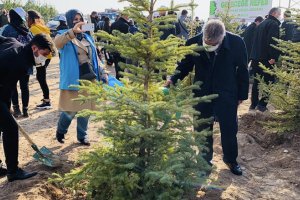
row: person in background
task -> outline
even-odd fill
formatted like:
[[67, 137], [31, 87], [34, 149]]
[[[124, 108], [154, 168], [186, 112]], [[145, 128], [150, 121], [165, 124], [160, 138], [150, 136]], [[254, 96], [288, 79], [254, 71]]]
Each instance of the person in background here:
[[188, 11], [186, 10], [182, 10], [181, 15], [178, 21], [180, 26], [180, 32], [177, 36], [181, 38], [183, 37], [186, 41], [189, 37], [189, 31], [187, 26], [188, 20]]
[[[130, 26], [128, 21], [129, 19], [127, 14], [125, 13], [121, 13], [121, 15], [119, 19], [113, 23], [112, 23], [111, 27], [111, 31], [117, 30], [124, 34], [130, 33], [129, 32], [129, 26]], [[123, 77], [123, 76], [119, 73], [125, 71], [119, 66], [119, 62], [121, 62], [125, 63], [126, 61], [126, 59], [121, 57], [122, 56], [118, 53], [113, 53], [114, 60], [115, 64], [116, 77], [118, 80]]]
[[[159, 31], [163, 33], [160, 38], [160, 40], [165, 40], [171, 35], [176, 35], [176, 28], [174, 25], [173, 27], [167, 28], [163, 28], [159, 30]], [[164, 6], [163, 6], [159, 8], [159, 17], [165, 17], [167, 13], [168, 8]], [[166, 25], [166, 22], [161, 20], [160, 25]]]
[[[99, 81], [103, 79], [108, 83], [108, 78], [107, 74], [103, 68], [98, 65], [98, 57], [95, 44], [93, 38], [88, 34], [81, 30], [81, 26], [85, 24], [83, 21], [83, 15], [79, 10], [71, 9], [66, 14], [67, 24], [70, 29], [59, 31], [54, 40], [55, 43], [60, 52], [60, 86], [59, 109], [61, 112], [58, 122], [56, 134], [57, 142], [64, 143], [65, 135], [68, 131], [70, 125], [76, 114], [83, 109], [87, 109], [91, 110], [95, 109], [95, 101], [89, 100], [83, 103], [73, 100], [79, 97], [79, 93], [78, 88], [70, 87], [71, 86], [78, 86], [82, 67], [89, 66], [93, 72], [95, 76], [91, 81]], [[77, 117], [77, 139], [81, 145], [90, 145], [87, 134], [87, 132], [89, 117]], [[82, 95], [86, 95], [83, 92]]]
[[[33, 37], [26, 24], [26, 13], [23, 8], [19, 7], [18, 7], [9, 11], [10, 22], [4, 29], [2, 33], [2, 36], [7, 37], [11, 37], [15, 38], [20, 42], [25, 45], [29, 43]], [[26, 76], [22, 76], [19, 81], [21, 91], [22, 101], [22, 107], [23, 117], [29, 117], [28, 111], [29, 97], [29, 85], [28, 87], [30, 74], [33, 74], [32, 68], [29, 68]], [[19, 105], [17, 85], [16, 86], [12, 91], [12, 95], [13, 113], [14, 117], [20, 117], [22, 114]]]
[[200, 33], [201, 33], [203, 24], [202, 23], [199, 18], [200, 17], [195, 17], [195, 21], [197, 26], [196, 29], [196, 35]]
[[68, 29], [68, 27], [66, 23], [66, 17], [62, 15], [59, 17], [59, 26], [57, 27], [57, 31]]
[[247, 23], [245, 19], [241, 19], [240, 24], [236, 29], [236, 31], [242, 34], [244, 32], [247, 27]]
[[[244, 40], [246, 45], [248, 57], [248, 63], [250, 63], [250, 56], [252, 49], [254, 37], [257, 27], [264, 19], [263, 17], [259, 16], [245, 29], [245, 30], [241, 35], [241, 36]], [[255, 64], [255, 62], [251, 62], [251, 64], [249, 68], [249, 76], [251, 77], [251, 81], [252, 81], [253, 75], [253, 66], [251, 65]]]
[[115, 18], [115, 21], [118, 21], [120, 17], [120, 15], [118, 13]]
[[284, 13], [284, 21], [281, 26], [282, 30], [283, 28], [283, 33], [281, 38], [279, 38], [285, 41], [292, 41], [293, 37], [293, 36], [295, 25], [294, 25], [292, 20], [291, 19], [291, 11], [287, 10]]
[[300, 27], [296, 26], [295, 27], [293, 31], [292, 43], [293, 42], [300, 42], [300, 30], [299, 29]]
[[179, 35], [181, 31], [181, 26], [180, 28], [179, 21], [177, 19], [177, 13], [172, 10], [170, 10], [169, 12], [168, 10], [168, 15], [174, 15], [176, 17], [176, 21], [174, 22], [175, 30], [175, 35], [174, 33], [175, 36]]
[[245, 30], [241, 35], [241, 36], [244, 40], [246, 45], [248, 55], [250, 55], [252, 49], [253, 41], [255, 33], [256, 30], [258, 25], [264, 20], [263, 17], [259, 16], [258, 16]]
[[[218, 97], [209, 103], [200, 103], [194, 108], [201, 113], [201, 118], [214, 118], [218, 120], [220, 126], [222, 147], [223, 151], [223, 160], [234, 175], [242, 175], [242, 171], [237, 161], [238, 153], [237, 134], [238, 130], [237, 113], [238, 105], [248, 98], [249, 80], [247, 66], [247, 54], [245, 45], [241, 37], [225, 31], [224, 23], [219, 20], [210, 20], [205, 25], [202, 33], [188, 40], [186, 46], [193, 45], [203, 46], [205, 50], [198, 51], [198, 55], [187, 55], [178, 66], [174, 75], [167, 81], [166, 86], [172, 84], [176, 84], [178, 80], [182, 80], [191, 72], [195, 69], [195, 74], [194, 83], [201, 82], [201, 89], [193, 90], [195, 97], [201, 97], [213, 94], [218, 94]], [[213, 157], [213, 134], [206, 137], [207, 152], [203, 156], [209, 165], [212, 165], [211, 161]], [[212, 131], [214, 120], [211, 120], [209, 123], [193, 127], [198, 132], [208, 129]]]
[[[46, 58], [42, 58], [47, 60], [45, 60], [45, 62], [40, 65], [36, 67], [37, 72], [36, 77], [39, 83], [43, 93], [43, 96], [42, 103], [36, 106], [37, 109], [50, 109], [52, 108], [50, 100], [49, 92], [49, 88], [48, 86], [46, 77], [47, 75], [46, 71], [49, 64], [51, 60], [51, 54]], [[45, 24], [39, 12], [32, 10], [27, 11], [28, 17], [27, 23], [28, 21], [28, 27], [29, 27], [32, 34], [35, 35], [42, 33], [47, 34], [50, 38], [50, 30]]]
[[99, 22], [97, 24], [97, 30], [103, 30], [104, 25], [106, 16], [101, 16], [101, 18]]
[[91, 23], [95, 24], [94, 25], [94, 32], [97, 32], [99, 29], [97, 27], [98, 22], [100, 21], [99, 18], [98, 13], [95, 11], [94, 10], [91, 14], [90, 19], [91, 17]]
[[0, 36], [0, 58], [1, 62], [0, 67], [0, 129], [3, 135], [3, 146], [7, 170], [2, 166], [2, 162], [0, 159], [0, 178], [6, 175], [9, 182], [17, 180], [22, 180], [33, 177], [38, 173], [35, 172], [27, 172], [18, 167], [18, 153], [19, 143], [18, 126], [10, 111], [11, 91], [15, 86], [18, 80], [22, 80], [22, 77], [27, 76], [28, 69], [32, 68], [34, 65], [38, 65], [40, 61], [40, 57], [46, 57], [50, 54], [55, 51], [54, 45], [51, 39], [45, 35], [41, 34], [38, 34], [26, 45], [19, 42], [14, 38], [10, 37], [8, 38]]
[[3, 9], [2, 9], [0, 17], [0, 28], [3, 27], [9, 23], [8, 17], [8, 13], [7, 10]]
[[138, 30], [137, 26], [136, 26], [134, 21], [133, 20], [129, 20], [129, 32], [132, 34], [136, 34], [134, 33], [138, 32]]
[[[104, 54], [107, 65], [111, 66], [113, 63], [113, 58], [111, 54], [104, 48], [101, 49], [101, 53], [103, 53]], [[104, 23], [102, 29], [100, 29], [108, 33], [111, 33], [111, 28], [110, 19], [109, 17], [105, 17], [104, 19]], [[108, 41], [107, 41], [103, 41], [101, 42], [108, 43]]]
[[[272, 45], [276, 46], [277, 42], [273, 39], [275, 38], [279, 39], [280, 33], [280, 23], [279, 19], [281, 15], [281, 9], [275, 7], [270, 10], [267, 19], [265, 20], [258, 26], [254, 36], [253, 44], [250, 56], [250, 58], [252, 61], [252, 68], [254, 76], [255, 77], [259, 75], [263, 78], [264, 82], [268, 83], [272, 83], [275, 81], [275, 77], [263, 71], [264, 70], [258, 66], [261, 62], [266, 68], [272, 69], [274, 64], [277, 62], [280, 54], [280, 51], [274, 48]], [[259, 86], [258, 88], [259, 80], [255, 79], [252, 87], [251, 100], [251, 104], [248, 111], [253, 111], [256, 109], [262, 112], [267, 111], [268, 95], [263, 95], [259, 100]]]

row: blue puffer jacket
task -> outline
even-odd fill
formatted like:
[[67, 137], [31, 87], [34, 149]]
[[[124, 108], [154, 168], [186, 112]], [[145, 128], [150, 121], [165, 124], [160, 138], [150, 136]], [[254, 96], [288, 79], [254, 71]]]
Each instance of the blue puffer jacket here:
[[[78, 90], [78, 88], [70, 87], [70, 85], [75, 86], [79, 85], [79, 62], [77, 56], [77, 46], [70, 41], [64, 45], [64, 47], [59, 50], [60, 56], [60, 84], [59, 88], [62, 90]], [[92, 50], [93, 69], [97, 76], [97, 79], [99, 82], [100, 78], [100, 74], [98, 64], [96, 48], [93, 38], [89, 35], [84, 33], [84, 38], [90, 43]], [[62, 31], [58, 31], [58, 35], [65, 33], [65, 32], [69, 30], [60, 30]], [[75, 47], [75, 52], [73, 47], [73, 46]]]

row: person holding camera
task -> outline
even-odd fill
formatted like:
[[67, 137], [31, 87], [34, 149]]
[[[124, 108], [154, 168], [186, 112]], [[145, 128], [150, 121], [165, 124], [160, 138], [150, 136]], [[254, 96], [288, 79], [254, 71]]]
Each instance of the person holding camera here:
[[[79, 93], [78, 88], [69, 86], [79, 85], [79, 79], [82, 79], [92, 81], [99, 80], [97, 81], [103, 80], [108, 83], [108, 75], [102, 67], [100, 67], [98, 63], [96, 47], [93, 38], [88, 34], [84, 32], [83, 28], [85, 24], [82, 13], [79, 10], [73, 9], [66, 13], [67, 24], [70, 29], [59, 31], [54, 40], [54, 42], [59, 50], [60, 56], [60, 86], [59, 108], [61, 112], [57, 127], [56, 136], [57, 142], [64, 143], [65, 136], [73, 119], [78, 112], [84, 109], [95, 110], [95, 102], [91, 101], [87, 101], [84, 103], [72, 100], [79, 97]], [[87, 135], [87, 129], [89, 117], [77, 117], [77, 138], [80, 144], [86, 145], [90, 145]]]

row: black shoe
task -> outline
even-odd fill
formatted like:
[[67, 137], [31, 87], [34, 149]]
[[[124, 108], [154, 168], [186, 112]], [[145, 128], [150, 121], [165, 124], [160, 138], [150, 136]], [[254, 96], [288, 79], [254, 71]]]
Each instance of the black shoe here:
[[28, 118], [29, 116], [28, 112], [28, 108], [23, 108], [23, 116], [24, 118]]
[[27, 172], [19, 168], [18, 168], [15, 173], [8, 173], [7, 176], [8, 181], [11, 182], [17, 180], [24, 180], [32, 177], [38, 174], [36, 173], [38, 172]]
[[22, 114], [18, 105], [17, 106], [13, 106], [13, 116], [16, 118], [20, 117]]
[[254, 111], [255, 109], [257, 107], [252, 105], [249, 107], [249, 111]]
[[59, 132], [56, 132], [56, 138], [58, 142], [63, 143], [64, 143], [63, 139], [65, 139], [64, 136], [64, 134], [60, 134]]
[[7, 175], [7, 169], [2, 166], [0, 162], [0, 178], [1, 178]]
[[48, 109], [51, 109], [52, 107], [50, 101], [51, 100], [47, 100], [43, 99], [42, 100], [43, 103], [36, 106], [37, 109], [46, 109], [44, 110]]
[[225, 163], [233, 174], [240, 176], [242, 175], [242, 170], [240, 166], [236, 163], [226, 163], [225, 161]]
[[88, 139], [82, 139], [77, 141], [81, 142], [80, 143], [80, 144], [88, 146], [90, 146], [90, 141], [89, 143]]
[[268, 110], [265, 106], [257, 105], [256, 109], [260, 111], [260, 112], [264, 112]]

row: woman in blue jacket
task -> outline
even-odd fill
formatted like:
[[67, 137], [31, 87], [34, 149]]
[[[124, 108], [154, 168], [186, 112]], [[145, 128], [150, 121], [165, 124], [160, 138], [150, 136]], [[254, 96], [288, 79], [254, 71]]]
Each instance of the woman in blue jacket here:
[[[82, 31], [81, 26], [84, 25], [82, 12], [72, 9], [66, 13], [67, 24], [70, 29], [59, 31], [54, 40], [56, 46], [59, 50], [60, 54], [60, 88], [59, 109], [62, 111], [59, 119], [56, 135], [58, 142], [63, 143], [64, 136], [67, 132], [72, 120], [79, 111], [86, 109], [95, 110], [95, 103], [92, 101], [88, 101], [83, 104], [72, 99], [78, 98], [78, 89], [70, 86], [73, 85], [79, 85], [80, 73], [80, 67], [87, 63], [91, 66], [96, 76], [95, 77], [98, 81], [103, 79], [108, 80], [107, 74], [103, 68], [99, 67], [98, 62], [95, 43], [92, 37], [88, 34]], [[80, 143], [84, 145], [90, 145], [87, 135], [88, 117], [77, 117], [77, 138]]]

